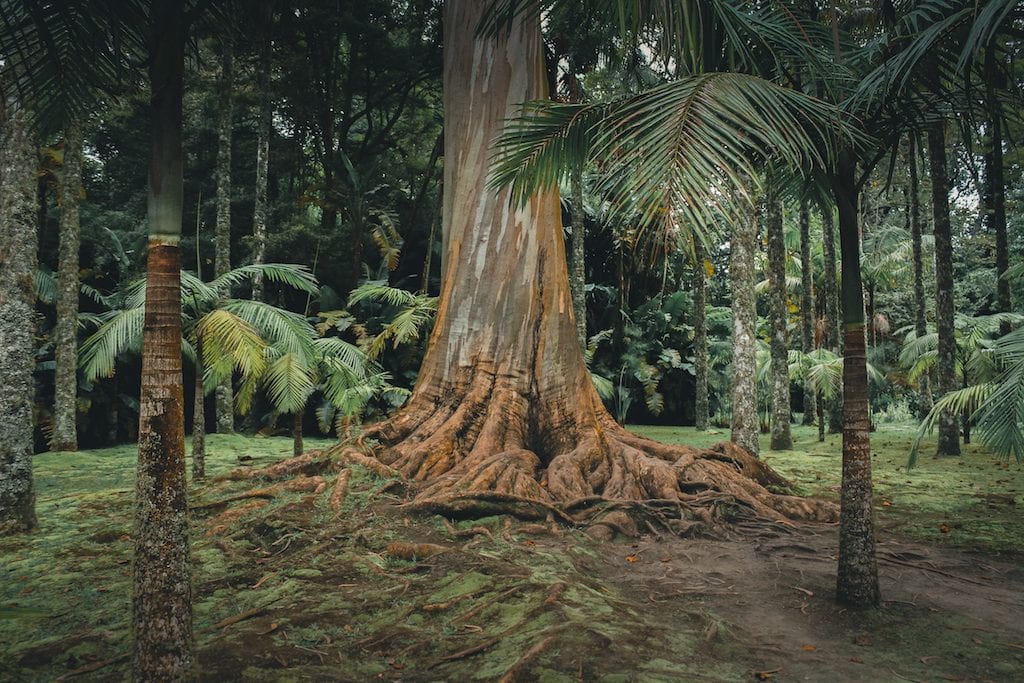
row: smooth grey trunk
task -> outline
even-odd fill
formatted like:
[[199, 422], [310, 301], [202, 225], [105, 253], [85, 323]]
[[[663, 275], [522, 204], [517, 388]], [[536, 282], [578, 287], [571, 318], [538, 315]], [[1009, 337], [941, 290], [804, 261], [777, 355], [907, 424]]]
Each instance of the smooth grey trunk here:
[[782, 207], [775, 190], [771, 189], [767, 204], [767, 251], [769, 275], [771, 330], [770, 349], [772, 372], [771, 450], [792, 450], [790, 395], [789, 389], [787, 328], [788, 318], [785, 263], [786, 253], [784, 241]]
[[[1005, 78], [997, 62], [996, 46], [991, 44], [986, 48], [985, 63], [985, 73], [986, 101], [988, 105], [988, 143], [986, 147], [984, 160], [985, 176], [985, 199], [987, 226], [994, 235], [996, 252], [996, 309], [1001, 312], [1011, 312], [1010, 282], [1002, 276], [1009, 267], [1008, 237], [1003, 159], [1003, 123], [997, 89], [1005, 87]], [[1000, 323], [1000, 335], [1009, 334], [1011, 327], [1007, 320]]]
[[586, 349], [587, 343], [585, 275], [585, 217], [582, 169], [578, 167], [573, 170], [571, 177], [572, 211], [572, 221], [570, 237], [570, 288], [577, 331], [577, 335], [581, 348]]
[[37, 162], [36, 151], [29, 137], [24, 112], [0, 111], [3, 119], [0, 144], [0, 351], [0, 460], [0, 536], [32, 530], [37, 524], [32, 464], [34, 384], [35, 280], [37, 264]]
[[79, 284], [79, 258], [80, 236], [79, 204], [81, 195], [82, 131], [78, 125], [71, 124], [65, 132], [63, 167], [58, 175], [58, 196], [60, 204], [59, 235], [58, 293], [56, 309], [55, 346], [54, 429], [50, 446], [53, 451], [77, 451], [77, 393]]
[[[800, 296], [801, 334], [801, 351], [806, 354], [811, 352], [814, 348], [814, 309], [813, 304], [814, 298], [810, 240], [810, 219], [808, 201], [804, 199], [800, 202], [799, 217], [801, 265], [801, 292]], [[803, 402], [804, 410], [802, 424], [807, 425], [813, 425], [817, 420], [816, 396], [810, 382], [805, 380], [803, 390]]]
[[[257, 67], [257, 96], [259, 101], [257, 119], [257, 152], [254, 197], [253, 232], [253, 264], [263, 264], [265, 260], [268, 216], [268, 191], [269, 143], [272, 130], [273, 104], [271, 89], [272, 47], [272, 0], [263, 0], [260, 9], [266, 32], [259, 47], [259, 57]], [[253, 278], [252, 293], [253, 300], [263, 300], [263, 278], [258, 272]]]
[[[836, 260], [835, 230], [832, 209], [822, 210], [824, 265], [825, 328], [824, 341], [827, 348], [837, 355], [842, 355], [842, 337], [840, 333], [839, 288]], [[836, 391], [831, 399], [825, 400], [829, 432], [835, 434], [843, 432], [842, 415], [842, 391]]]
[[707, 282], [706, 257], [702, 243], [699, 238], [694, 238], [693, 297], [694, 356], [695, 380], [695, 426], [697, 430], [706, 431], [709, 427], [709, 406], [708, 385], [709, 351], [707, 331]]
[[[909, 140], [908, 151], [909, 173], [909, 187], [908, 194], [910, 230], [911, 234], [914, 283], [915, 313], [915, 335], [919, 338], [927, 335], [926, 306], [924, 279], [924, 264], [922, 244], [922, 226], [920, 212], [920, 192], [917, 159], [917, 136], [912, 134]], [[929, 371], [921, 372], [918, 384], [918, 417], [923, 420], [931, 410], [933, 403], [930, 385]]]
[[[230, 251], [231, 229], [231, 160], [233, 129], [234, 80], [233, 59], [233, 45], [226, 39], [222, 45], [221, 66], [217, 84], [218, 94], [218, 151], [216, 169], [216, 191], [215, 276], [219, 277], [231, 269]], [[232, 379], [228, 375], [216, 388], [215, 400], [216, 426], [217, 433], [232, 433], [234, 429], [234, 417]], [[229, 297], [231, 293], [227, 290], [220, 292], [220, 296]]]
[[732, 297], [732, 367], [731, 390], [732, 415], [731, 424], [731, 440], [755, 455], [759, 456], [755, 343], [756, 338], [755, 255], [757, 248], [757, 214], [753, 211], [748, 220], [736, 222], [733, 227], [730, 260], [730, 278]]
[[[945, 126], [943, 121], [929, 127], [927, 135], [931, 168], [932, 188], [933, 231], [935, 243], [936, 318], [938, 337], [937, 383], [940, 396], [957, 389], [953, 286], [953, 263], [950, 214], [948, 201], [949, 183], [945, 142]], [[950, 411], [942, 411], [939, 421], [937, 456], [960, 456], [958, 415]]]

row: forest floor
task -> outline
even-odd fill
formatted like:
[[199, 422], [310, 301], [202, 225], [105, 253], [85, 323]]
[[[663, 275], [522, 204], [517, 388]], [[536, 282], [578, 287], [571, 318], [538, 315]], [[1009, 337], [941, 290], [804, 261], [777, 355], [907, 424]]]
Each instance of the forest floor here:
[[[576, 529], [496, 517], [458, 521], [406, 513], [404, 486], [355, 467], [341, 515], [332, 515], [324, 494], [286, 493], [268, 502], [237, 517], [216, 504], [194, 511], [194, 606], [198, 668], [200, 680], [472, 681], [1024, 681], [1024, 553], [1024, 467], [1000, 462], [973, 445], [957, 459], [925, 459], [909, 474], [904, 466], [914, 427], [885, 425], [872, 435], [883, 606], [866, 614], [841, 609], [833, 602], [838, 528], [833, 525], [780, 526], [723, 539], [687, 539], [649, 534], [603, 541]], [[0, 539], [0, 681], [119, 680], [128, 679], [131, 504], [135, 449], [127, 446], [79, 453], [48, 453], [36, 457], [40, 529], [30, 536]], [[841, 442], [835, 434], [820, 444], [811, 429], [795, 428], [796, 450], [763, 455], [804, 494], [837, 497]], [[234, 467], [267, 465], [290, 454], [290, 440], [209, 436], [208, 468], [216, 475]], [[197, 508], [249, 490], [251, 482], [211, 481], [191, 488], [191, 504]], [[704, 445], [729, 436], [677, 428], [637, 428], [660, 440]]]

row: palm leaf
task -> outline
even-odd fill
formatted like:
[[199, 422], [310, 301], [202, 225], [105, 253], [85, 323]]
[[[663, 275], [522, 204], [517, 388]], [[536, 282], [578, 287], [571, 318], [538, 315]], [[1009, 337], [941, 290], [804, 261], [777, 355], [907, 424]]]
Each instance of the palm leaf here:
[[144, 315], [144, 307], [135, 307], [117, 311], [107, 315], [102, 325], [84, 341], [80, 350], [79, 365], [88, 380], [93, 381], [100, 377], [112, 377], [116, 367], [116, 359], [121, 353], [131, 350], [137, 352], [141, 350]]
[[319, 286], [315, 277], [307, 266], [299, 264], [270, 263], [268, 264], [251, 264], [235, 268], [214, 279], [208, 286], [214, 291], [229, 291], [240, 284], [250, 281], [259, 276], [270, 282], [283, 284], [305, 293], [314, 295], [319, 294]]

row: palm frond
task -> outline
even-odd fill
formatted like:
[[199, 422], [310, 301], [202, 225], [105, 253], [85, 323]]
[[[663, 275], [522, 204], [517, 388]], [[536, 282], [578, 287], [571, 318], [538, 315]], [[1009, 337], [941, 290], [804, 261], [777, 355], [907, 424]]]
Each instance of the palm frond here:
[[299, 264], [273, 263], [265, 264], [251, 264], [235, 268], [214, 279], [208, 286], [214, 291], [227, 291], [258, 276], [270, 282], [283, 284], [304, 293], [315, 295], [319, 293], [319, 286], [315, 277], [307, 266]]
[[262, 384], [269, 399], [278, 411], [286, 413], [293, 413], [302, 409], [316, 387], [316, 378], [313, 370], [299, 355], [292, 353], [282, 353], [268, 368], [262, 379]]
[[271, 345], [277, 348], [283, 353], [291, 353], [306, 359], [308, 365], [312, 365], [316, 355], [314, 344], [316, 333], [312, 325], [301, 315], [278, 308], [265, 302], [239, 299], [232, 299], [223, 304], [222, 309], [247, 322]]
[[134, 307], [115, 312], [91, 335], [82, 344], [79, 356], [79, 365], [88, 380], [93, 381], [100, 377], [112, 377], [115, 371], [117, 357], [122, 353], [128, 351], [141, 351], [144, 314], [144, 307]]
[[267, 343], [253, 326], [243, 319], [226, 310], [217, 309], [203, 316], [194, 327], [194, 335], [202, 340], [203, 363], [206, 370], [205, 384], [208, 391], [225, 379], [232, 376], [236, 370], [243, 378], [262, 376], [267, 369], [266, 354]]

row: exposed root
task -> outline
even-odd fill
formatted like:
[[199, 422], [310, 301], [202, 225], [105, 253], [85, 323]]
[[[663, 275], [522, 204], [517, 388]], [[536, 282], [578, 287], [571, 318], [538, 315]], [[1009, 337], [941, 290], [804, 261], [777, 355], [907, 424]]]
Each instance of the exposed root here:
[[216, 478], [216, 480], [248, 480], [260, 478], [270, 480], [282, 479], [296, 475], [310, 476], [320, 474], [327, 470], [330, 464], [330, 454], [322, 449], [284, 460], [264, 468], [236, 468]]
[[246, 504], [226, 511], [212, 518], [207, 521], [207, 536], [214, 536], [222, 533], [230, 528], [244, 516], [249, 513], [267, 506], [270, 500], [253, 500]]
[[347, 494], [350, 471], [349, 469], [342, 469], [339, 473], [336, 480], [335, 485], [329, 500], [329, 506], [332, 512], [339, 514]]
[[514, 683], [514, 681], [519, 680], [519, 675], [528, 664], [534, 659], [554, 641], [556, 634], [551, 633], [540, 640], [528, 649], [499, 680], [499, 683]]

